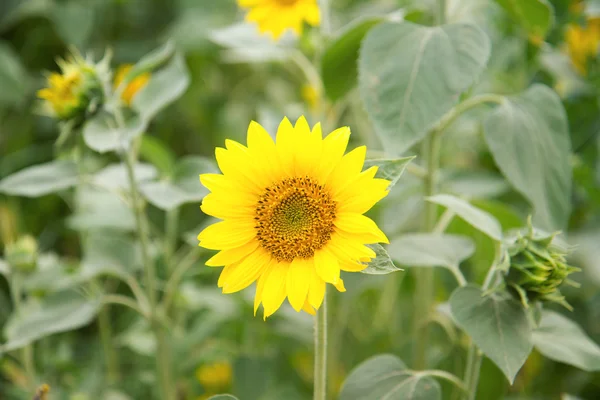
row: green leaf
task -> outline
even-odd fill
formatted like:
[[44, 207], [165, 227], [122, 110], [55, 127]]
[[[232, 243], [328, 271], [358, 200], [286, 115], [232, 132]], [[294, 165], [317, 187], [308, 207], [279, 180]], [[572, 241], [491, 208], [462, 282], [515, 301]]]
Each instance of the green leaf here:
[[[113, 164], [109, 165], [94, 175], [93, 180], [94, 184], [112, 190], [129, 190], [129, 180], [126, 166], [122, 163], [118, 164]], [[148, 164], [138, 163], [133, 168], [135, 180], [139, 183], [154, 179], [158, 174], [156, 169], [152, 165]]]
[[14, 174], [7, 177], [0, 181], [0, 192], [9, 195], [13, 195], [29, 197], [38, 197], [63, 190], [74, 186], [78, 180], [78, 172], [76, 164], [70, 161], [60, 160], [55, 161], [26, 168]]
[[77, 264], [61, 259], [55, 254], [50, 253], [41, 255], [38, 259], [37, 264], [37, 269], [23, 278], [23, 289], [27, 292], [31, 293], [33, 292], [37, 295], [45, 293], [62, 291], [75, 286], [79, 283], [78, 276], [76, 272]]
[[368, 18], [362, 18], [353, 22], [343, 29], [339, 35], [328, 43], [321, 59], [321, 73], [325, 92], [332, 101], [336, 101], [344, 96], [357, 85], [358, 76], [358, 60], [360, 45], [364, 37], [370, 29], [382, 21], [383, 19], [379, 17], [370, 17]]
[[80, 2], [69, 1], [55, 3], [52, 8], [50, 16], [53, 22], [57, 33], [63, 40], [65, 44], [76, 46], [79, 48], [84, 47], [93, 31], [94, 25], [94, 7], [89, 4], [80, 3]]
[[199, 180], [199, 175], [205, 173], [213, 173], [218, 171], [213, 161], [206, 158], [190, 156], [182, 159], [176, 166], [172, 179], [170, 181], [150, 182], [142, 184], [140, 187], [141, 192], [150, 203], [163, 210], [169, 210], [177, 208], [186, 203], [200, 202], [204, 196], [208, 193], [207, 189], [202, 186]]
[[471, 256], [475, 249], [473, 242], [468, 237], [456, 235], [427, 233], [416, 233], [403, 235], [391, 240], [389, 247], [389, 252], [392, 258], [398, 261], [403, 265], [413, 267], [436, 267], [457, 268], [460, 263]]
[[121, 232], [105, 231], [92, 231], [87, 234], [84, 243], [84, 255], [80, 275], [83, 280], [89, 280], [101, 274], [109, 274], [119, 276], [125, 276], [132, 273], [141, 268], [142, 264], [141, 250], [135, 241], [128, 235]]
[[262, 35], [253, 24], [243, 23], [237, 23], [227, 27], [212, 31], [209, 36], [210, 40], [228, 49], [224, 51], [222, 57], [225, 62], [236, 63], [259, 63], [277, 61], [282, 61], [288, 58], [290, 54], [282, 44], [285, 44], [286, 40], [279, 42], [274, 41], [266, 35]]
[[455, 321], [472, 339], [479, 349], [501, 369], [508, 380], [512, 384], [517, 373], [524, 363], [532, 350], [532, 329], [523, 306], [506, 293], [495, 293], [485, 296], [480, 288], [473, 286], [465, 286], [455, 290], [450, 299], [450, 304], [453, 317]]
[[9, 264], [2, 259], [0, 257], [0, 274], [6, 276], [4, 277], [8, 277], [10, 274], [10, 268]]
[[384, 146], [392, 155], [400, 155], [424, 137], [429, 129], [456, 103], [459, 94], [469, 88], [484, 69], [490, 53], [490, 44], [486, 34], [474, 25], [466, 24], [452, 24], [439, 27], [426, 27], [407, 22], [396, 23], [386, 22], [371, 29], [362, 43], [359, 65], [359, 83], [361, 95], [367, 111]]
[[164, 174], [169, 175], [172, 173], [175, 165], [175, 155], [173, 152], [164, 142], [157, 138], [151, 136], [145, 135], [142, 139], [139, 151], [141, 158], [151, 163], [160, 171]]
[[100, 113], [95, 116], [86, 122], [83, 128], [83, 135], [86, 145], [92, 149], [100, 153], [105, 153], [111, 151], [116, 151], [127, 148], [132, 140], [142, 134], [146, 127], [146, 123], [138, 116], [132, 116], [126, 120], [124, 129], [118, 129], [115, 121], [113, 117], [107, 113]]
[[410, 156], [412, 157], [407, 157], [395, 159], [374, 159], [366, 160], [364, 164], [365, 169], [369, 168], [373, 166], [378, 166], [379, 168], [376, 174], [376, 178], [386, 179], [390, 181], [389, 189], [397, 183], [404, 172], [407, 166], [416, 156]]
[[406, 365], [396, 356], [388, 354], [375, 356], [365, 361], [351, 371], [344, 383], [340, 393], [339, 400], [371, 400], [375, 399], [396, 400], [441, 400], [441, 390], [439, 384], [433, 379], [408, 370]]
[[586, 371], [600, 371], [600, 347], [588, 337], [584, 331], [574, 322], [559, 314], [553, 311], [548, 310], [544, 310], [542, 316], [541, 322], [539, 327], [533, 331], [533, 343], [537, 350], [545, 356], [553, 360], [569, 364]]
[[546, 0], [495, 0], [499, 5], [503, 7], [514, 20], [526, 29], [530, 36], [543, 41], [554, 22], [554, 11], [552, 5]]
[[128, 71], [120, 85], [120, 87], [125, 87], [134, 79], [138, 76], [148, 72], [152, 72], [163, 67], [170, 61], [171, 61], [175, 54], [175, 48], [172, 42], [168, 42], [144, 56]]
[[0, 89], [0, 105], [9, 106], [15, 105], [18, 106], [22, 105], [26, 97], [28, 91], [29, 79], [19, 57], [9, 45], [0, 41]]
[[72, 229], [80, 231], [85, 231], [95, 229], [107, 229], [130, 231], [135, 230], [135, 220], [133, 212], [125, 202], [115, 193], [87, 186], [79, 187], [76, 200], [77, 205], [75, 213], [67, 219], [67, 225]]
[[92, 322], [100, 308], [100, 301], [92, 299], [88, 299], [73, 291], [67, 291], [54, 294], [45, 298], [40, 303], [34, 299], [24, 305], [20, 313], [12, 315], [5, 327], [5, 336], [9, 341], [0, 347], [0, 352], [15, 350], [42, 338], [56, 333], [74, 330], [84, 326]]
[[426, 200], [436, 204], [444, 206], [455, 213], [475, 228], [484, 233], [491, 238], [497, 241], [502, 241], [502, 228], [498, 221], [490, 214], [472, 205], [468, 202], [462, 199], [446, 194], [435, 195], [437, 196], [428, 197]]
[[133, 108], [137, 110], [144, 120], [148, 121], [154, 117], [157, 113], [177, 99], [185, 92], [190, 82], [190, 78], [184, 58], [181, 54], [177, 54], [162, 68], [152, 73], [151, 77], [147, 85], [139, 91], [133, 99]]
[[221, 394], [219, 395], [212, 396], [207, 400], [238, 400], [238, 398], [232, 395], [226, 394]]
[[380, 275], [387, 274], [398, 271], [401, 271], [401, 269], [396, 267], [384, 247], [379, 244], [371, 244], [366, 246], [370, 247], [376, 253], [376, 257], [370, 261], [366, 269], [365, 269], [360, 272], [367, 274], [376, 275]]
[[534, 223], [541, 228], [550, 231], [565, 228], [571, 209], [571, 185], [572, 173], [569, 159], [571, 146], [566, 115], [559, 96], [548, 87], [541, 85], [534, 85], [521, 95], [510, 97], [485, 120], [484, 127], [485, 138], [495, 161], [501, 171], [514, 188], [518, 191], [534, 206]]

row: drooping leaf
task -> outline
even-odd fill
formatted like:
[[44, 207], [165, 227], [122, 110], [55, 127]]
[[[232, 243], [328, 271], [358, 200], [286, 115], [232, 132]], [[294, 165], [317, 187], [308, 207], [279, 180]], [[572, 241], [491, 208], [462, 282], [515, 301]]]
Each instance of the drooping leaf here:
[[145, 73], [152, 72], [162, 67], [174, 57], [175, 53], [175, 48], [172, 42], [168, 42], [142, 57], [127, 73], [120, 84], [120, 86], [126, 87], [130, 82], [138, 76]]
[[498, 221], [490, 214], [472, 205], [468, 202], [457, 197], [445, 194], [441, 194], [432, 197], [428, 197], [427, 201], [444, 206], [455, 213], [462, 218], [468, 223], [474, 227], [487, 235], [491, 238], [497, 241], [501, 241], [503, 236], [502, 233], [502, 229]]
[[146, 127], [146, 124], [143, 119], [136, 115], [129, 116], [125, 122], [125, 128], [119, 129], [114, 118], [107, 113], [100, 113], [95, 116], [86, 122], [83, 128], [83, 135], [86, 145], [92, 149], [100, 153], [105, 153], [111, 151], [116, 151], [127, 148], [132, 140], [142, 134]]
[[496, 163], [511, 185], [531, 203], [534, 209], [534, 223], [541, 228], [550, 231], [564, 228], [571, 210], [571, 165], [569, 160], [571, 147], [565, 111], [557, 94], [544, 85], [534, 85], [521, 95], [510, 97], [487, 118], [484, 125], [485, 138]]
[[376, 178], [386, 179], [390, 181], [389, 189], [397, 183], [404, 172], [407, 165], [416, 157], [412, 156], [413, 157], [407, 157], [395, 159], [375, 159], [365, 160], [364, 167], [366, 169], [373, 166], [379, 166], [376, 176]]
[[29, 78], [24, 67], [15, 51], [4, 42], [0, 42], [0, 89], [0, 105], [13, 106], [19, 106], [23, 104], [26, 95], [29, 82]]
[[339, 400], [371, 400], [375, 399], [396, 400], [441, 400], [441, 390], [439, 385], [433, 378], [417, 374], [413, 371], [408, 370], [405, 364], [398, 357], [388, 354], [375, 356], [365, 361], [351, 371], [344, 383], [340, 393]]
[[392, 258], [398, 261], [402, 265], [414, 267], [438, 267], [457, 268], [460, 263], [471, 256], [475, 249], [473, 242], [468, 237], [456, 235], [427, 233], [410, 234], [402, 235], [391, 240], [389, 247], [389, 252]]
[[172, 179], [163, 181], [143, 183], [140, 187], [142, 193], [150, 203], [159, 208], [165, 210], [171, 210], [187, 203], [200, 202], [208, 192], [201, 184], [199, 180], [199, 174], [217, 172], [214, 162], [206, 158], [190, 156], [179, 161], [175, 168]]
[[207, 400], [239, 400], [238, 398], [232, 395], [226, 394], [220, 394], [218, 395], [212, 396]]
[[137, 110], [144, 120], [148, 121], [154, 117], [157, 113], [180, 97], [185, 92], [188, 87], [190, 82], [190, 78], [184, 58], [181, 54], [175, 54], [169, 62], [162, 68], [153, 72], [147, 85], [140, 90], [133, 99], [133, 108]]
[[333, 102], [341, 98], [357, 85], [358, 75], [358, 60], [360, 45], [364, 37], [370, 29], [382, 21], [381, 17], [368, 17], [352, 22], [349, 26], [344, 28], [342, 32], [328, 43], [321, 59], [321, 71], [323, 83], [326, 94]]
[[33, 299], [24, 305], [21, 312], [12, 315], [5, 327], [5, 336], [8, 341], [0, 347], [0, 352], [15, 350], [41, 338], [57, 333], [74, 330], [89, 324], [94, 318], [100, 308], [100, 302], [96, 299], [85, 298], [82, 294], [72, 291], [60, 292], [44, 298], [42, 302]]
[[79, 188], [76, 194], [77, 207], [75, 213], [67, 219], [67, 225], [72, 229], [82, 231], [101, 229], [107, 229], [129, 231], [135, 230], [135, 220], [133, 212], [129, 206], [116, 194], [105, 190], [92, 187], [86, 185]]
[[85, 255], [82, 261], [81, 271], [79, 273], [83, 280], [89, 280], [101, 274], [110, 274], [118, 276], [123, 276], [133, 273], [142, 266], [141, 250], [138, 245], [130, 236], [120, 232], [108, 231], [102, 231], [101, 230], [87, 233], [84, 244]]
[[371, 260], [368, 265], [366, 269], [362, 270], [361, 272], [366, 274], [377, 275], [387, 274], [401, 270], [400, 268], [396, 267], [384, 247], [379, 244], [371, 244], [367, 246], [376, 252], [376, 257]]
[[506, 293], [495, 293], [485, 296], [480, 288], [473, 286], [464, 286], [456, 289], [450, 299], [451, 311], [455, 321], [472, 339], [479, 349], [501, 369], [511, 384], [532, 350], [532, 329], [523, 306]]
[[577, 324], [556, 312], [549, 310], [544, 310], [541, 319], [540, 326], [533, 331], [533, 343], [537, 350], [545, 356], [553, 360], [569, 364], [586, 371], [600, 371], [600, 346], [591, 340], [581, 328]]
[[497, 3], [505, 9], [512, 18], [526, 30], [531, 37], [539, 40], [543, 40], [554, 23], [554, 11], [552, 5], [546, 0], [496, 0]]
[[174, 153], [166, 144], [157, 138], [147, 135], [142, 138], [139, 151], [141, 159], [143, 159], [154, 165], [158, 170], [167, 175], [170, 175], [173, 171], [176, 162]]
[[37, 197], [60, 191], [74, 186], [78, 180], [78, 172], [76, 164], [70, 161], [60, 160], [56, 160], [51, 162], [26, 168], [14, 174], [7, 177], [0, 181], [0, 193], [11, 195], [30, 197]]
[[[93, 183], [104, 188], [112, 189], [129, 190], [129, 180], [126, 165], [122, 163], [118, 164], [113, 164], [109, 165], [95, 174], [93, 178]], [[156, 168], [149, 164], [139, 163], [133, 166], [133, 174], [137, 183], [148, 181], [154, 179], [158, 174]]]
[[452, 24], [439, 27], [427, 27], [407, 22], [384, 22], [370, 30], [363, 41], [359, 61], [359, 83], [361, 96], [379, 137], [390, 154], [399, 156], [424, 137], [429, 129], [456, 103], [459, 94], [468, 88], [485, 68], [490, 51], [490, 44], [486, 34], [474, 25], [466, 24]]
[[289, 53], [284, 46], [286, 41], [285, 39], [280, 42], [275, 42], [265, 35], [261, 35], [253, 24], [243, 23], [238, 23], [230, 26], [212, 31], [209, 36], [210, 40], [226, 48], [222, 55], [225, 62], [238, 63], [250, 63], [259, 62], [282, 61], [289, 57]]

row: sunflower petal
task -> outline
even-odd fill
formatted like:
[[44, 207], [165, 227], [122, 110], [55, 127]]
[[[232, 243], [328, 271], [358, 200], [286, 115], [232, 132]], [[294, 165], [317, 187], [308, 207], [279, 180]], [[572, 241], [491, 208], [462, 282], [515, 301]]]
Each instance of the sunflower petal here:
[[300, 311], [305, 303], [309, 289], [312, 270], [314, 269], [314, 264], [312, 260], [308, 260], [296, 258], [291, 263], [287, 277], [287, 294], [289, 302], [296, 311]]

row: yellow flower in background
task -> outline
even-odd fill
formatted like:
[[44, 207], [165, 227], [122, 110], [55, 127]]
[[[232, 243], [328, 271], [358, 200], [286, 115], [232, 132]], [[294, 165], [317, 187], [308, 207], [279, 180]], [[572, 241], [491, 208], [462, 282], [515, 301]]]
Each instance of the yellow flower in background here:
[[34, 397], [33, 400], [46, 400], [48, 399], [47, 394], [49, 393], [50, 389], [49, 385], [45, 384], [42, 385], [42, 386], [38, 388]]
[[319, 108], [320, 96], [319, 90], [313, 85], [307, 84], [301, 87], [301, 95], [304, 101], [309, 107], [312, 110], [316, 110]]
[[339, 271], [360, 272], [375, 255], [374, 251], [364, 244], [389, 241], [385, 235], [370, 218], [362, 215], [388, 194], [389, 181], [375, 178], [377, 166], [362, 172], [367, 147], [361, 146], [344, 155], [351, 131], [346, 127], [335, 130], [323, 139], [320, 123], [311, 130], [305, 118], [301, 117], [293, 127], [286, 117], [279, 126], [276, 141], [255, 121], [250, 124], [247, 137], [248, 147], [231, 140], [226, 140], [226, 148], [216, 148], [216, 159], [223, 174], [204, 174], [200, 176], [201, 183], [211, 191], [203, 200], [201, 208], [205, 213], [223, 220], [208, 227], [199, 234], [200, 246], [221, 251], [206, 262], [207, 266], [224, 266], [218, 282], [224, 293], [238, 292], [257, 281], [254, 310], [263, 304], [265, 318], [273, 314], [287, 297], [295, 311], [303, 310], [313, 315], [324, 299], [326, 283], [334, 284], [339, 291], [346, 291]]
[[298, 35], [302, 33], [305, 20], [309, 25], [316, 26], [320, 24], [320, 11], [316, 0], [237, 0], [240, 7], [249, 9], [245, 19], [250, 22], [256, 22], [261, 33], [270, 33], [274, 39], [278, 39], [287, 29], [290, 29]]
[[101, 102], [101, 85], [94, 66], [81, 58], [80, 56], [73, 56], [66, 60], [58, 60], [57, 63], [61, 69], [60, 73], [52, 72], [47, 77], [47, 87], [42, 89], [37, 92], [38, 97], [46, 102], [44, 105], [49, 114], [60, 119], [69, 119], [77, 116], [85, 112], [93, 97]]
[[232, 367], [230, 363], [225, 361], [202, 365], [198, 368], [195, 373], [198, 380], [207, 391], [212, 392], [226, 388], [231, 385], [233, 372], [232, 371]]
[[587, 22], [587, 26], [583, 27], [578, 25], [568, 25], [565, 36], [567, 46], [567, 50], [573, 64], [579, 73], [586, 75], [588, 71], [588, 63], [598, 55], [598, 51], [600, 44], [600, 18], [590, 18]]
[[[121, 99], [129, 106], [130, 106], [135, 96], [140, 90], [146, 86], [151, 76], [150, 72], [147, 72], [140, 75], [135, 78], [126, 86], [121, 95]], [[115, 90], [119, 86], [133, 66], [132, 64], [126, 64], [119, 67], [115, 76], [114, 85]]]

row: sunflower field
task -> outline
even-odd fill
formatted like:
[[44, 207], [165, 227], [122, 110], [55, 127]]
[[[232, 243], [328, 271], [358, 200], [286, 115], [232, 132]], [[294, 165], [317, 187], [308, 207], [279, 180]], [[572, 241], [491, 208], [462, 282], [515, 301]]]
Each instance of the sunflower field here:
[[0, 0], [0, 400], [600, 400], [600, 0]]

